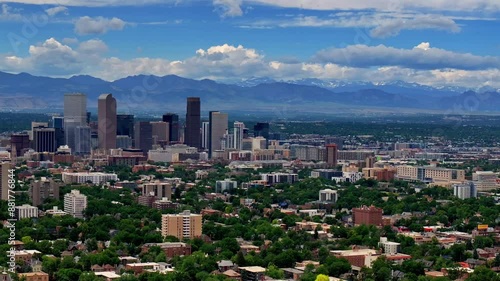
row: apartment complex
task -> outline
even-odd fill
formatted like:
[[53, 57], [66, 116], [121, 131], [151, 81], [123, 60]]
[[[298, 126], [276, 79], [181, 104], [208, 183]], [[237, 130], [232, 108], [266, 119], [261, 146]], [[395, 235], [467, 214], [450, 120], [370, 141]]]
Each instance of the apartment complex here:
[[179, 214], [166, 214], [162, 215], [162, 225], [161, 232], [163, 237], [170, 236], [174, 236], [181, 240], [185, 238], [190, 239], [201, 236], [202, 232], [202, 215], [196, 214], [192, 214], [187, 210]]
[[497, 176], [494, 172], [490, 171], [477, 171], [472, 174], [472, 179], [477, 190], [481, 192], [486, 191], [494, 190], [494, 189], [498, 188], [497, 181]]
[[455, 183], [459, 183], [465, 181], [465, 170], [442, 168], [438, 167], [426, 166], [415, 166], [403, 165], [397, 167], [397, 178], [402, 180], [419, 181], [427, 183], [435, 183], [449, 186], [450, 184]]
[[62, 175], [62, 179], [64, 183], [85, 183], [90, 182], [94, 184], [99, 184], [107, 182], [112, 180], [117, 182], [118, 178], [116, 174], [112, 174], [97, 172], [79, 172], [75, 173], [63, 172]]

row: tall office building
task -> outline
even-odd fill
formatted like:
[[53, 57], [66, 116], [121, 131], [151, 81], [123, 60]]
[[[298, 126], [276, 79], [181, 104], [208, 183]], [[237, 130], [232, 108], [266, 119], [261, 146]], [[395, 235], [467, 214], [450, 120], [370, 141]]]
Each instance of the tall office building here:
[[213, 157], [212, 156], [213, 151], [221, 149], [221, 141], [228, 130], [228, 113], [223, 113], [216, 111], [211, 111], [209, 117], [209, 157]]
[[209, 122], [205, 122], [207, 121], [203, 122], [202, 123], [202, 133], [201, 131], [202, 142], [201, 147], [204, 149], [208, 149], [209, 139]]
[[134, 115], [118, 114], [117, 117], [117, 130], [116, 134], [119, 135], [128, 136], [132, 138], [134, 137]]
[[31, 142], [33, 139], [33, 132], [35, 128], [48, 128], [49, 126], [48, 122], [31, 122], [31, 131], [29, 132], [30, 140]]
[[265, 139], [269, 139], [269, 123], [258, 122], [255, 126], [254, 124], [254, 137], [264, 137]]
[[200, 97], [188, 97], [187, 101], [186, 125], [184, 139], [185, 144], [192, 147], [201, 148], [201, 136], [200, 132], [201, 126], [201, 112]]
[[202, 215], [196, 214], [191, 214], [190, 211], [185, 211], [180, 214], [166, 214], [162, 215], [162, 225], [161, 232], [163, 237], [170, 236], [174, 236], [181, 240], [186, 239], [192, 239], [196, 237], [200, 237], [202, 234]]
[[[77, 132], [76, 127], [87, 126], [87, 113], [86, 109], [87, 105], [87, 98], [85, 94], [77, 93], [75, 94], [64, 94], [64, 124], [65, 142], [73, 151], [77, 151], [77, 146], [81, 147], [81, 144], [77, 144], [76, 139]], [[80, 138], [79, 140], [86, 139], [84, 138]], [[89, 139], [90, 137], [90, 130], [89, 132]]]
[[40, 152], [55, 152], [57, 148], [56, 139], [56, 128], [51, 128], [39, 127], [33, 129], [33, 147], [35, 151]]
[[116, 99], [110, 94], [101, 94], [98, 99], [98, 134], [99, 148], [107, 150], [116, 148], [117, 124], [117, 106]]
[[141, 122], [137, 122], [135, 123], [134, 132], [135, 136], [134, 137], [134, 147], [142, 150], [143, 154], [147, 155], [148, 151], [152, 149], [153, 143], [153, 137], [152, 126], [150, 122], [146, 122], [142, 121]]
[[329, 166], [333, 167], [337, 166], [337, 148], [336, 144], [327, 144], [326, 147], [326, 161]]
[[65, 194], [64, 199], [64, 211], [76, 218], [83, 218], [84, 216], [83, 212], [87, 207], [87, 198], [85, 195], [81, 194], [79, 190], [71, 190], [71, 192], [67, 194]]
[[74, 134], [75, 146], [73, 150], [75, 155], [89, 155], [91, 151], [91, 128], [88, 126], [78, 126], [74, 128]]
[[56, 146], [57, 148], [63, 145], [65, 145], [64, 126], [64, 117], [57, 116], [53, 116], [52, 118], [51, 127], [55, 129], [55, 138]]
[[26, 150], [30, 148], [30, 144], [29, 135], [27, 134], [12, 134], [11, 137], [10, 141], [11, 149], [11, 157], [13, 158], [22, 156]]
[[179, 117], [177, 114], [171, 113], [165, 113], [162, 118], [163, 122], [167, 122], [169, 125], [169, 141], [172, 142], [178, 142], [179, 140]]
[[2, 162], [4, 163], [0, 163], [1, 170], [0, 177], [0, 190], [1, 200], [8, 200], [9, 196], [9, 171], [12, 167], [11, 163], [7, 162]]
[[238, 149], [236, 150], [241, 150], [242, 146], [244, 130], [245, 126], [244, 123], [236, 121], [235, 123], [234, 121], [234, 133], [233, 131], [234, 137], [234, 141], [233, 148]]
[[161, 142], [169, 141], [169, 124], [166, 122], [159, 121], [157, 122], [151, 122], [153, 139], [155, 144], [157, 144]]

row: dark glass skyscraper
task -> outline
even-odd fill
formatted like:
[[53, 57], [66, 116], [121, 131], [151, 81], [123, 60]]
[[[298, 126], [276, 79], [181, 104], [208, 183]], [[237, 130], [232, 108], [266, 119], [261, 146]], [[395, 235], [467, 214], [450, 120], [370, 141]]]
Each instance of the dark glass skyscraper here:
[[188, 97], [187, 100], [186, 126], [185, 129], [185, 141], [184, 139], [185, 144], [192, 147], [201, 148], [201, 135], [200, 131], [201, 127], [201, 105], [199, 97]]
[[134, 131], [135, 135], [134, 140], [134, 147], [138, 149], [141, 149], [144, 155], [147, 155], [149, 150], [151, 150], [153, 145], [153, 139], [152, 126], [150, 122], [146, 122], [142, 121], [140, 122], [136, 122], [135, 125]]
[[177, 114], [171, 113], [167, 113], [163, 115], [162, 121], [164, 122], [168, 122], [169, 124], [169, 133], [170, 133], [169, 137], [169, 141], [172, 142], [178, 142], [179, 140], [179, 117]]
[[134, 137], [134, 115], [117, 114], [117, 135], [124, 135], [128, 136], [132, 138]]
[[258, 122], [254, 127], [254, 136], [257, 137], [264, 137], [265, 139], [269, 139], [269, 123], [264, 123]]

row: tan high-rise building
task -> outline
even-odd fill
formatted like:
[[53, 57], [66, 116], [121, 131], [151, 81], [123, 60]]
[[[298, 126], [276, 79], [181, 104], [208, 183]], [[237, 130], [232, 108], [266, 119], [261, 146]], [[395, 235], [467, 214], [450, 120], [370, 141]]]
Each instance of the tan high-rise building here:
[[337, 150], [338, 152], [337, 145], [335, 144], [327, 144], [326, 147], [326, 161], [329, 166], [333, 167], [337, 166], [338, 157], [337, 156]]
[[177, 214], [166, 214], [162, 215], [162, 227], [161, 232], [163, 237], [170, 236], [174, 236], [181, 240], [185, 238], [190, 239], [202, 236], [202, 215], [196, 214], [191, 214], [190, 211], [184, 211], [183, 213]]
[[117, 106], [116, 99], [110, 94], [103, 94], [99, 96], [98, 103], [98, 134], [99, 148], [107, 150], [116, 148], [117, 122]]
[[170, 138], [169, 137], [169, 123], [160, 121], [156, 121], [158, 122], [151, 122], [152, 130], [153, 142], [156, 144], [163, 142], [168, 142]]
[[5, 163], [0, 163], [1, 168], [0, 179], [0, 190], [1, 200], [6, 200], [7, 202], [9, 195], [9, 169], [11, 169], [11, 163], [7, 162], [3, 162]]
[[222, 149], [221, 144], [221, 140], [224, 136], [228, 130], [228, 113], [223, 113], [216, 111], [211, 111], [209, 114], [209, 157], [212, 157], [212, 152]]
[[62, 184], [60, 181], [55, 181], [52, 179], [46, 179], [42, 178], [41, 180], [36, 180], [32, 182], [29, 190], [29, 195], [32, 201], [32, 206], [38, 206], [44, 203], [45, 199], [51, 198], [59, 201], [59, 196], [60, 192], [59, 191]]

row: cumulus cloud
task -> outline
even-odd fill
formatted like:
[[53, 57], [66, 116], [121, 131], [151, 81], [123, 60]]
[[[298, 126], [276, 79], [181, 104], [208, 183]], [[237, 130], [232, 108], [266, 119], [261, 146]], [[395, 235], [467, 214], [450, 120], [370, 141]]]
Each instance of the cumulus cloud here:
[[500, 57], [484, 56], [478, 56], [467, 53], [459, 53], [437, 48], [431, 48], [429, 43], [425, 42], [412, 49], [399, 49], [382, 45], [375, 46], [359, 45], [353, 45], [342, 48], [333, 48], [320, 51], [317, 53], [314, 60], [323, 63], [332, 63], [355, 67], [365, 68], [377, 66], [397, 66], [414, 69], [423, 69], [428, 70], [449, 68], [467, 70], [475, 70], [500, 68]]
[[50, 8], [45, 10], [46, 13], [50, 16], [54, 16], [60, 13], [64, 13], [67, 14], [68, 10], [68, 8], [63, 6], [55, 6], [57, 7]]
[[243, 12], [241, 8], [242, 2], [242, 0], [213, 0], [213, 4], [220, 13], [222, 17], [229, 17], [242, 16]]
[[85, 54], [100, 54], [104, 53], [108, 51], [108, 48], [106, 44], [102, 41], [98, 39], [90, 39], [92, 40], [85, 41], [80, 44], [78, 48], [78, 51]]
[[102, 34], [106, 33], [111, 30], [121, 30], [126, 26], [126, 22], [118, 18], [114, 17], [110, 19], [108, 18], [100, 17], [92, 18], [88, 16], [84, 16], [79, 18], [75, 23], [75, 26], [74, 30], [77, 34], [82, 35], [98, 34]]
[[50, 38], [42, 43], [29, 46], [29, 56], [24, 57], [12, 56], [6, 56], [0, 59], [0, 66], [4, 71], [19, 72], [27, 72], [39, 75], [47, 75], [62, 76], [81, 73], [81, 72], [93, 67], [95, 63], [99, 63], [101, 59], [99, 56], [100, 53], [104, 53], [107, 49], [102, 41], [98, 40], [91, 40], [82, 42], [77, 50], [56, 40], [55, 38]]

